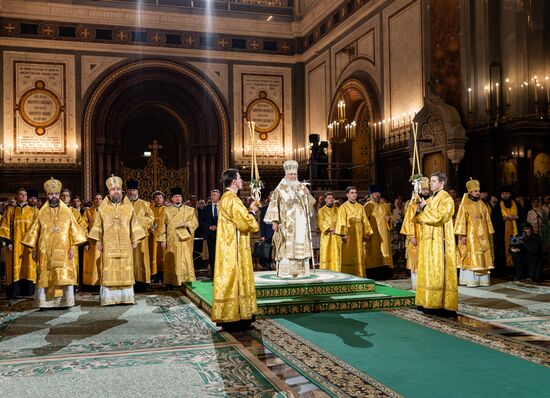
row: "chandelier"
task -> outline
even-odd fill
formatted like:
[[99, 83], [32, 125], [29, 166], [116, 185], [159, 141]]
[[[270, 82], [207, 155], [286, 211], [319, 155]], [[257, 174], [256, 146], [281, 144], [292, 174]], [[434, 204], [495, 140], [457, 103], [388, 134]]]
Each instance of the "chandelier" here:
[[342, 94], [340, 99], [337, 104], [337, 119], [332, 121], [328, 126], [328, 138], [331, 143], [344, 143], [352, 141], [355, 137], [356, 129], [356, 122], [354, 121], [348, 122], [348, 119], [346, 117], [346, 104]]

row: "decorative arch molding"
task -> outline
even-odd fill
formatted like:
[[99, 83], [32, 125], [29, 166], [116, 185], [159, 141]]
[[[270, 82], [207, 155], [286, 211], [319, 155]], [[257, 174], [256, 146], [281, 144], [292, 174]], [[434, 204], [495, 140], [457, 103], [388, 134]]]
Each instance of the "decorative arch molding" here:
[[376, 146], [373, 122], [379, 118], [380, 114], [376, 92], [372, 87], [370, 83], [370, 79], [366, 73], [357, 72], [339, 85], [331, 102], [328, 124], [334, 119], [337, 114], [337, 106], [338, 102], [343, 96], [346, 101], [346, 107], [352, 106], [350, 115], [357, 124], [357, 132], [354, 144], [346, 150], [351, 150], [351, 159], [354, 164], [366, 164], [368, 168], [359, 168], [354, 170], [354, 178], [361, 180], [367, 179], [373, 181], [376, 176]]
[[86, 199], [90, 199], [93, 192], [93, 157], [92, 144], [95, 133], [94, 128], [94, 121], [102, 98], [109, 88], [129, 75], [141, 71], [155, 71], [164, 70], [179, 74], [183, 77], [190, 80], [200, 87], [213, 103], [219, 124], [221, 139], [221, 164], [224, 169], [229, 167], [230, 145], [230, 128], [228, 116], [225, 106], [213, 84], [189, 66], [171, 61], [157, 59], [135, 61], [120, 67], [105, 77], [91, 93], [85, 107], [83, 118], [83, 194]]
[[357, 75], [361, 75], [361, 79], [368, 83], [369, 89], [375, 96], [375, 98], [380, 98], [380, 88], [377, 81], [372, 78], [372, 74], [377, 73], [373, 62], [365, 57], [358, 57], [347, 65], [337, 78], [336, 81], [335, 87], [340, 87], [343, 83]]

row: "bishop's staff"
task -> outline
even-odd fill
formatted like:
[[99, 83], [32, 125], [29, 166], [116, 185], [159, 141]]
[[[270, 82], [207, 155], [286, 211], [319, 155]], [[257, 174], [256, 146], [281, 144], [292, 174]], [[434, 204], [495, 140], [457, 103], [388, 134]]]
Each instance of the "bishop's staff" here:
[[412, 172], [411, 174], [410, 181], [413, 186], [413, 190], [411, 200], [415, 202], [419, 202], [421, 190], [422, 172], [421, 172], [419, 156], [418, 147], [418, 122], [412, 122], [413, 146]]

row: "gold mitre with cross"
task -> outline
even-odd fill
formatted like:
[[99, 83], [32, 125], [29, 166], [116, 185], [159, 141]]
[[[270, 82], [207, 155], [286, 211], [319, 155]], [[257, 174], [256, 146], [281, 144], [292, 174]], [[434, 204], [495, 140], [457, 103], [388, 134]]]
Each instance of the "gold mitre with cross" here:
[[122, 189], [123, 185], [123, 182], [121, 178], [117, 176], [113, 175], [106, 180], [106, 185], [109, 191], [112, 189], [117, 188], [118, 188]]
[[50, 177], [52, 178], [48, 180], [44, 183], [44, 189], [47, 194], [54, 193], [60, 193], [62, 188], [62, 183], [58, 180], [54, 179], [54, 177]]
[[470, 192], [474, 191], [475, 190], [480, 190], [480, 183], [478, 180], [470, 179], [466, 184], [467, 191]]
[[285, 173], [292, 172], [298, 172], [299, 165], [297, 161], [293, 160], [286, 160], [283, 164], [283, 168], [285, 171]]
[[421, 189], [428, 189], [430, 188], [429, 183], [430, 182], [429, 178], [425, 177], [422, 177], [421, 179], [420, 186], [421, 184]]

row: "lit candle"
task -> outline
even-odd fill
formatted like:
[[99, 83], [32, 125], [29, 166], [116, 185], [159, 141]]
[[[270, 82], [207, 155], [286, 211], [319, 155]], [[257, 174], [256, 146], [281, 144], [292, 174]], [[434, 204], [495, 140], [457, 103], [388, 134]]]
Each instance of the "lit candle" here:
[[538, 77], [536, 75], [533, 77], [534, 85], [534, 102], [537, 103], [538, 103], [538, 95], [537, 91], [538, 83]]
[[546, 91], [547, 103], [550, 104], [550, 96], [549, 87], [550, 83], [549, 80], [549, 76], [545, 76], [546, 86]]
[[469, 87], [468, 89], [467, 106], [468, 112], [472, 112], [472, 88]]
[[499, 90], [499, 89], [499, 82], [495, 83], [496, 99], [496, 104], [497, 112], [500, 108]]
[[378, 138], [380, 138], [382, 136], [381, 131], [382, 122], [378, 122]]
[[508, 87], [507, 94], [507, 98], [506, 102], [507, 101], [506, 105], [509, 106], [511, 103], [511, 92], [512, 88], [510, 87]]
[[490, 109], [489, 104], [489, 92], [490, 94], [489, 87], [487, 86], [484, 87], [485, 97], [485, 109], [487, 113]]

